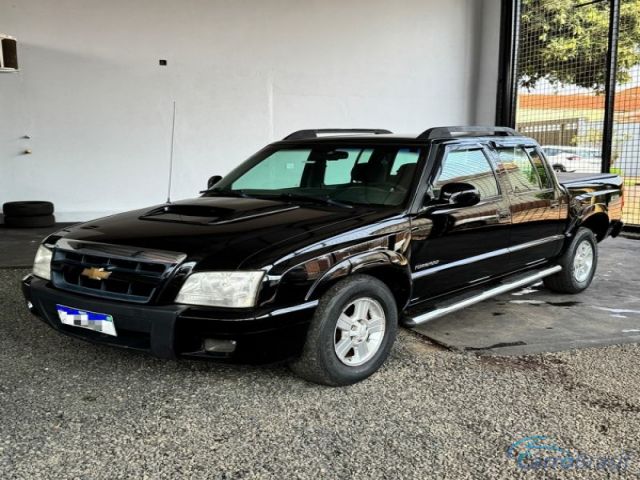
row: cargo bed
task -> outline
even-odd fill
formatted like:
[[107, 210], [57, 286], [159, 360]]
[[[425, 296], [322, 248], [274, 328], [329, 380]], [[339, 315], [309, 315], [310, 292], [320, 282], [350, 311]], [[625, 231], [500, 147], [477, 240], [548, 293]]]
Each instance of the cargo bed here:
[[591, 182], [598, 183], [610, 183], [615, 180], [618, 175], [610, 173], [592, 173], [558, 172], [557, 174], [558, 181], [563, 185], [575, 183], [587, 183]]

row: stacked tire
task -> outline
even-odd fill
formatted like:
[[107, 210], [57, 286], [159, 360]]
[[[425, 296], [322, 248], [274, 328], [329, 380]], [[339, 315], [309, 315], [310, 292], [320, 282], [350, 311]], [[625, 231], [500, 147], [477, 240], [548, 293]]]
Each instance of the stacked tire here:
[[14, 202], [8, 202], [3, 204], [4, 223], [6, 227], [23, 228], [30, 228], [47, 227], [55, 225], [54, 206], [51, 202], [45, 201], [18, 201]]

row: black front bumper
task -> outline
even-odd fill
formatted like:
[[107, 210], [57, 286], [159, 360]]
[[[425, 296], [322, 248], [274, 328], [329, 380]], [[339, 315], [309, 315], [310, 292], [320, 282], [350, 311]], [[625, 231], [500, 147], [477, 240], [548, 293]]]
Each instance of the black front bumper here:
[[[194, 308], [182, 305], [142, 305], [108, 300], [74, 294], [53, 288], [49, 282], [30, 275], [23, 279], [22, 286], [24, 297], [30, 305], [30, 311], [55, 329], [64, 334], [92, 342], [147, 352], [161, 358], [192, 357], [217, 359], [253, 363], [269, 362], [284, 359], [298, 355], [304, 343], [309, 322], [315, 308], [315, 302], [284, 308], [246, 312], [226, 312], [214, 309]], [[79, 327], [62, 324], [58, 316], [56, 304], [83, 310], [108, 314], [113, 317], [117, 336], [112, 336]], [[231, 340], [235, 342], [235, 351], [227, 353], [212, 353], [204, 350], [204, 339]]]

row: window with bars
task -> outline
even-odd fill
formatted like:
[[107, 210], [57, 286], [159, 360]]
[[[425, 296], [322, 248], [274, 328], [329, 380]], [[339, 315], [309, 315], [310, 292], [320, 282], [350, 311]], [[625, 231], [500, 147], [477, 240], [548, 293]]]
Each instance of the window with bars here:
[[518, 5], [515, 47], [514, 77], [518, 88], [514, 91], [516, 129], [537, 139], [555, 171], [562, 172], [597, 173], [607, 171], [621, 175], [625, 183], [625, 201], [624, 220], [627, 225], [640, 225], [640, 0], [519, 0]]

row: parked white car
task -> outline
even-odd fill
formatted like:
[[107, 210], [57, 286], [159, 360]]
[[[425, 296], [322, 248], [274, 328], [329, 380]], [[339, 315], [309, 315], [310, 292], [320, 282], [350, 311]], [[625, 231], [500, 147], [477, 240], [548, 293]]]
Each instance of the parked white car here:
[[600, 173], [601, 169], [601, 151], [596, 148], [550, 145], [546, 146], [542, 146], [548, 161], [555, 171], [560, 172]]

